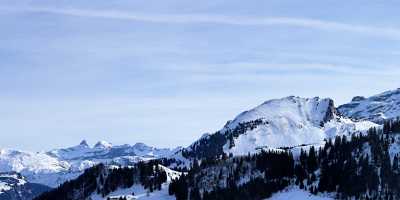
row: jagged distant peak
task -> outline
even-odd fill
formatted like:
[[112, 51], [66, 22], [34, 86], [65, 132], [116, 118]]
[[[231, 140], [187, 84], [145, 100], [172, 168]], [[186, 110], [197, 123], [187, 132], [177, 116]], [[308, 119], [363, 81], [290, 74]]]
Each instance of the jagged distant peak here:
[[80, 146], [85, 147], [89, 147], [89, 144], [88, 143], [85, 139], [81, 141], [79, 145]]
[[365, 100], [367, 98], [363, 96], [356, 96], [352, 98], [352, 102], [356, 102]]
[[338, 107], [338, 111], [343, 115], [356, 120], [367, 120], [372, 121], [377, 123], [381, 123], [385, 120], [400, 117], [400, 88], [396, 89], [387, 91], [367, 98], [360, 96], [354, 97], [350, 103], [345, 104]]
[[94, 148], [98, 148], [103, 149], [111, 148], [112, 146], [112, 144], [106, 141], [99, 141], [95, 144]]
[[140, 142], [135, 144], [134, 143], [133, 147], [140, 148], [149, 148], [151, 147], [143, 143]]

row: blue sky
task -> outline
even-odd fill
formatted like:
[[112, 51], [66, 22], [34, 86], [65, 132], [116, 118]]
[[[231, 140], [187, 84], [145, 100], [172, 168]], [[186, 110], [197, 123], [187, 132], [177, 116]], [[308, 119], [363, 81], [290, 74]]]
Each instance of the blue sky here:
[[169, 0], [161, 1], [145, 0], [141, 1], [105, 0], [94, 1], [48, 0], [1, 0], [0, 5], [0, 120], [0, 148], [14, 148], [28, 150], [41, 150], [77, 144], [82, 138], [94, 143], [99, 140], [106, 140], [116, 144], [143, 142], [162, 147], [186, 146], [206, 132], [214, 132], [240, 112], [253, 107], [268, 99], [293, 95], [307, 97], [319, 96], [332, 98], [339, 104], [347, 102], [355, 95], [370, 95], [399, 87], [400, 64], [400, 21], [397, 9], [400, 5], [399, 1], [291, 1], [287, 0], [271, 1], [185, 1]]

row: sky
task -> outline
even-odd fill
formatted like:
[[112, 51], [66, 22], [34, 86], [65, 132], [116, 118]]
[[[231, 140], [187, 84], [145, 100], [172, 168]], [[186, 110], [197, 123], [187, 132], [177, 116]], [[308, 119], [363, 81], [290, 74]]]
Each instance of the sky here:
[[213, 133], [241, 112], [256, 106], [269, 99], [278, 98], [292, 95], [304, 97], [330, 97], [339, 105], [350, 101], [353, 96], [359, 95], [368, 96], [399, 87], [400, 63], [400, 28], [399, 1], [375, 1], [263, 0], [246, 1], [236, 0], [225, 1], [219, 0], [190, 1], [186, 0], [97, 0], [0, 0], [0, 148], [7, 148], [38, 151], [75, 145], [84, 139], [93, 144], [103, 139], [114, 144], [132, 144], [140, 142], [159, 147], [187, 146], [206, 132]]

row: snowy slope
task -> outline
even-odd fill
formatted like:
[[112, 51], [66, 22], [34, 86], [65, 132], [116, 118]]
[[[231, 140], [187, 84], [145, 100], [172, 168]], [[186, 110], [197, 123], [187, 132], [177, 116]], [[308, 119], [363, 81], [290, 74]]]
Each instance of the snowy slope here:
[[0, 152], [0, 172], [6, 172], [13, 171], [20, 172], [43, 173], [52, 173], [66, 170], [70, 168], [70, 164], [66, 162], [61, 161], [54, 157], [52, 157], [45, 153], [41, 152], [36, 153], [30, 152], [2, 149]]
[[374, 122], [379, 123], [386, 119], [391, 119], [395, 118], [400, 117], [400, 88], [395, 90], [389, 91], [367, 98], [362, 97], [358, 96], [353, 98], [353, 99], [350, 103], [339, 106], [338, 111], [343, 115], [354, 119], [361, 120], [369, 120]]
[[[331, 138], [340, 135], [347, 135], [352, 133], [363, 132], [376, 125], [376, 124], [367, 121], [355, 122], [347, 118], [339, 116], [334, 106], [333, 100], [329, 99], [313, 98], [303, 98], [290, 96], [285, 98], [270, 100], [248, 111], [243, 112], [234, 119], [226, 124], [224, 128], [216, 134], [223, 134], [227, 140], [223, 147], [223, 151], [228, 154], [239, 155], [243, 155], [256, 152], [260, 149], [269, 148], [295, 147], [301, 145], [319, 145], [323, 143], [324, 139]], [[187, 150], [200, 149], [199, 145], [204, 144], [204, 141], [211, 137], [207, 135], [189, 147]]]
[[[166, 183], [162, 185], [162, 189], [159, 191], [154, 191], [153, 193], [149, 193], [148, 190], [144, 189], [143, 186], [139, 185], [135, 185], [130, 188], [120, 189], [110, 194], [103, 198], [102, 196], [98, 194], [94, 194], [89, 198], [92, 200], [103, 200], [109, 198], [107, 197], [114, 198], [125, 197], [129, 200], [137, 199], [144, 200], [175, 200], [175, 196], [170, 196], [168, 193], [168, 184]], [[134, 195], [131, 194], [134, 193]]]
[[267, 199], [268, 200], [332, 200], [335, 198], [329, 197], [327, 197], [319, 196], [311, 194], [307, 191], [302, 190], [292, 187], [294, 188], [289, 188], [285, 190], [273, 195], [272, 197]]
[[330, 99], [321, 99], [317, 97], [309, 99], [302, 98], [298, 97], [292, 96], [280, 99], [276, 99], [267, 101], [253, 109], [242, 113], [236, 117], [233, 121], [226, 125], [228, 128], [233, 129], [240, 123], [258, 119], [269, 119], [278, 118], [290, 121], [305, 123], [309, 123], [315, 126], [319, 126], [329, 120], [332, 119], [335, 114], [335, 111], [333, 105], [333, 101]]
[[170, 156], [180, 149], [160, 149], [148, 146], [142, 143], [138, 143], [134, 145], [126, 145], [112, 146], [110, 143], [102, 141], [91, 147], [83, 140], [79, 145], [63, 149], [57, 149], [47, 152], [40, 152], [36, 153], [4, 149], [0, 151], [0, 172], [8, 172], [13, 171], [18, 172], [27, 177], [30, 182], [43, 184], [51, 187], [55, 187], [67, 180], [75, 178], [81, 174], [83, 170], [93, 166], [99, 163], [104, 163], [120, 165], [125, 165], [135, 163], [143, 160], [147, 160]]

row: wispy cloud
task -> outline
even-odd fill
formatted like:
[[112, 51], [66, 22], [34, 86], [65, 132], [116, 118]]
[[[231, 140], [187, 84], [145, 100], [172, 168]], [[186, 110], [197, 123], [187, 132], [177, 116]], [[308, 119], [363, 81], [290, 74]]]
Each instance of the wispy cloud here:
[[112, 19], [138, 21], [157, 23], [193, 24], [200, 23], [208, 23], [232, 25], [245, 26], [290, 26], [294, 27], [307, 28], [330, 31], [348, 32], [383, 37], [393, 39], [400, 39], [400, 28], [383, 27], [355, 24], [343, 23], [339, 22], [305, 18], [279, 17], [259, 17], [237, 16], [212, 15], [208, 14], [150, 14], [130, 12], [126, 12], [114, 10], [92, 10], [84, 9], [64, 8], [32, 7], [13, 8], [9, 7], [0, 7], [0, 11], [17, 12], [38, 12], [62, 15], [81, 17], [101, 18]]
[[[344, 64], [311, 62], [307, 63], [279, 63], [257, 62], [235, 62], [233, 63], [205, 64], [197, 65], [192, 63], [190, 67], [178, 65], [173, 65], [165, 66], [164, 70], [175, 73], [194, 74], [197, 76], [207, 76], [218, 77], [223, 76], [228, 78], [231, 76], [241, 76], [248, 75], [256, 77], [263, 77], [268, 76], [280, 78], [282, 76], [289, 76], [295, 74], [296, 76], [300, 74], [304, 76], [311, 74], [320, 73], [320, 76], [332, 76], [332, 74], [340, 75], [357, 76], [398, 76], [400, 73], [400, 68], [396, 65], [367, 66], [361, 66]], [[276, 76], [277, 72], [280, 76]]]

